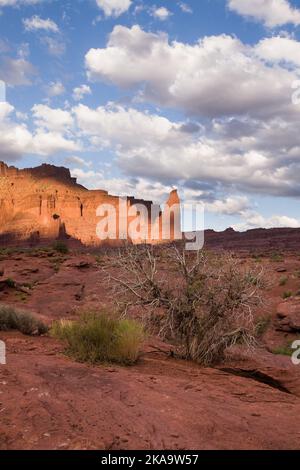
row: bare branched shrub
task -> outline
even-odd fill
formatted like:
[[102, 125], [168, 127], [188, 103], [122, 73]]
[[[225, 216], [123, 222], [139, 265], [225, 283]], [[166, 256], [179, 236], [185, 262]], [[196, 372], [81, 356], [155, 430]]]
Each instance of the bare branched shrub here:
[[182, 357], [194, 360], [204, 365], [212, 365], [223, 360], [226, 349], [238, 343], [243, 343], [250, 347], [255, 346], [255, 324], [252, 311], [262, 303], [261, 292], [265, 282], [262, 267], [248, 267], [230, 254], [213, 254], [202, 251], [196, 252], [181, 251], [175, 246], [169, 248], [142, 246], [132, 246], [121, 250], [108, 275], [110, 282], [114, 281], [116, 296], [125, 313], [132, 305], [141, 305], [145, 308], [148, 325], [156, 328], [160, 337], [173, 341]]

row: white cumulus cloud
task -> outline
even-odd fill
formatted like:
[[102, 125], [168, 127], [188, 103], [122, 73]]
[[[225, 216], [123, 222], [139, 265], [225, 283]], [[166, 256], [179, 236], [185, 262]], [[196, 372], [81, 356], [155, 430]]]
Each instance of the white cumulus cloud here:
[[281, 63], [292, 64], [300, 68], [300, 42], [295, 39], [287, 37], [275, 36], [270, 38], [265, 38], [260, 41], [256, 47], [256, 51], [259, 56], [267, 61], [274, 63]]
[[129, 176], [151, 178], [160, 181], [185, 181], [186, 187], [209, 186], [211, 190], [217, 187], [227, 190], [233, 188], [254, 193], [300, 197], [300, 185], [298, 179], [300, 150], [299, 125], [300, 117], [291, 127], [281, 120], [273, 120], [263, 125], [260, 121], [224, 120], [216, 120], [204, 130], [194, 125], [194, 132], [188, 132], [186, 128], [192, 128], [191, 124], [182, 122], [173, 122], [165, 117], [120, 106], [106, 106], [93, 109], [81, 104], [72, 110], [78, 127], [96, 149], [109, 148], [116, 152], [119, 165]]
[[288, 0], [228, 0], [228, 5], [231, 10], [243, 16], [251, 18], [257, 21], [263, 22], [266, 26], [271, 28], [290, 23], [296, 25], [300, 25], [300, 10], [293, 7]]
[[104, 14], [108, 17], [110, 16], [117, 17], [121, 15], [126, 12], [130, 8], [132, 1], [133, 0], [96, 0], [96, 2], [99, 8], [103, 10]]
[[58, 132], [59, 131], [63, 132], [70, 131], [73, 126], [73, 118], [71, 114], [67, 111], [60, 109], [50, 108], [49, 106], [41, 104], [35, 104], [32, 109], [34, 120], [37, 127], [40, 128]]
[[205, 37], [192, 45], [175, 41], [170, 42], [166, 34], [145, 32], [137, 24], [131, 28], [116, 26], [111, 33], [106, 48], [89, 49], [85, 59], [89, 79], [111, 82], [118, 86], [130, 89], [135, 87], [139, 92], [140, 99], [148, 100], [163, 106], [174, 107], [196, 116], [213, 117], [244, 114], [269, 116], [279, 112], [283, 115], [291, 105], [291, 101], [287, 95], [296, 76], [294, 72], [283, 67], [279, 67], [277, 63], [269, 65], [257, 52], [256, 47], [243, 44], [238, 38], [224, 35]]
[[158, 8], [154, 8], [152, 12], [152, 14], [153, 16], [161, 21], [165, 21], [166, 20], [171, 16], [171, 12], [165, 7], [160, 7]]

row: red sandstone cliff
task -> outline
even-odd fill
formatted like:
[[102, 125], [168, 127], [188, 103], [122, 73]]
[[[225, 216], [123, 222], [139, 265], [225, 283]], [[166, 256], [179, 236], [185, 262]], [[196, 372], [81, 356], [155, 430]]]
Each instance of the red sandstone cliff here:
[[[96, 228], [100, 218], [95, 214], [100, 204], [109, 204], [116, 208], [117, 222], [117, 240], [110, 240], [110, 243], [118, 244], [120, 232], [119, 222], [123, 218], [119, 216], [119, 197], [110, 195], [107, 191], [99, 190], [89, 190], [77, 183], [76, 178], [72, 178], [69, 169], [45, 164], [35, 168], [20, 170], [14, 167], [9, 167], [4, 163], [0, 161], [0, 242], [7, 243], [11, 241], [26, 241], [37, 242], [44, 239], [56, 239], [60, 237], [71, 237], [86, 245], [97, 245], [101, 243], [96, 233]], [[156, 208], [161, 226], [161, 210], [151, 202], [129, 197], [126, 202], [128, 211], [132, 206], [139, 204], [146, 208], [150, 215], [151, 208]], [[149, 216], [145, 221], [147, 235], [136, 242], [151, 242], [151, 227], [153, 222]], [[133, 217], [126, 214], [125, 224], [131, 221]], [[175, 231], [172, 225], [170, 239], [172, 239]], [[173, 192], [170, 199], [175, 198]], [[159, 232], [161, 242], [161, 227]]]

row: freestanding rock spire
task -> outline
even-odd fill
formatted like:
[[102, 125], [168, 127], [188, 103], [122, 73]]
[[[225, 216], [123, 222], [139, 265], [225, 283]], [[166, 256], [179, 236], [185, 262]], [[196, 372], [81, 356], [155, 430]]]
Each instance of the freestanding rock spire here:
[[180, 200], [177, 189], [173, 189], [175, 190], [172, 190], [169, 196], [169, 198], [166, 204], [170, 207], [171, 207], [177, 204], [178, 205], [180, 205]]
[[162, 241], [168, 240], [173, 241], [182, 239], [181, 218], [181, 204], [180, 199], [178, 193], [176, 189], [171, 191], [164, 210], [162, 214], [162, 228], [161, 235]]

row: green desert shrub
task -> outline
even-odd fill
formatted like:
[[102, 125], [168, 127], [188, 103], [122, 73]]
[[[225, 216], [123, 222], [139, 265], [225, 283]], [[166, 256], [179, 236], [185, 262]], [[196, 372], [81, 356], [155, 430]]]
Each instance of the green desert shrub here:
[[283, 276], [280, 278], [279, 285], [280, 286], [284, 286], [286, 285], [288, 281], [288, 277], [287, 276]]
[[8, 280], [7, 278], [5, 282], [7, 286], [7, 287], [14, 288], [16, 284], [14, 280], [10, 278], [8, 278]]
[[134, 320], [124, 319], [120, 319], [106, 312], [84, 312], [77, 321], [70, 321], [62, 320], [54, 323], [51, 330], [51, 335], [56, 338], [67, 342], [67, 353], [78, 361], [94, 363], [114, 363], [130, 365], [136, 362], [139, 356], [141, 344], [144, 338], [143, 326]]
[[277, 252], [273, 252], [270, 257], [270, 260], [273, 262], [283, 262], [284, 260], [284, 258], [282, 254]]
[[292, 350], [291, 345], [288, 344], [286, 345], [280, 346], [272, 350], [272, 353], [276, 355], [279, 355], [292, 356], [293, 352], [293, 348]]
[[17, 330], [26, 335], [41, 335], [47, 333], [48, 329], [46, 325], [42, 322], [33, 316], [31, 313], [15, 309], [15, 308], [10, 306], [4, 305], [0, 305], [0, 331]]
[[293, 293], [290, 291], [285, 291], [282, 295], [283, 299], [287, 299], [293, 296]]

